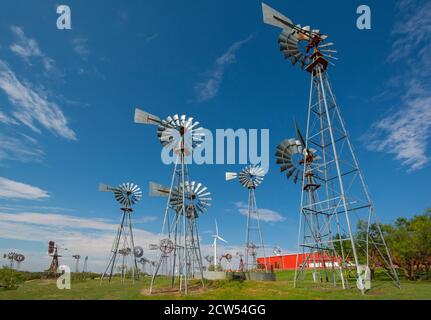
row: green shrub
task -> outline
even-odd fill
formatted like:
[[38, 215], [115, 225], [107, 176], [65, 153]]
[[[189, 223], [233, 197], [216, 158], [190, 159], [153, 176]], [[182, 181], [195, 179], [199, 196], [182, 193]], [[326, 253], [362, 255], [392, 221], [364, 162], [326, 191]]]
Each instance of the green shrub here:
[[7, 290], [14, 290], [18, 288], [20, 284], [24, 282], [24, 278], [22, 274], [19, 272], [15, 270], [8, 267], [3, 267], [0, 271], [0, 287], [1, 287]]

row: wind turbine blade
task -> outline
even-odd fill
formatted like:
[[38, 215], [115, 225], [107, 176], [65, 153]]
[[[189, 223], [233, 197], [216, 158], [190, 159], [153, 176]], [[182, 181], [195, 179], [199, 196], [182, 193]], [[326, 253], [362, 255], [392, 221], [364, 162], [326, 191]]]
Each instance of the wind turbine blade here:
[[226, 240], [219, 236], [217, 236], [218, 239], [226, 243], [227, 245], [228, 243]]
[[216, 233], [217, 238], [218, 236], [218, 227], [217, 220], [215, 219]]
[[148, 113], [140, 109], [136, 108], [135, 111], [135, 115], [134, 119], [135, 123], [148, 124], [159, 125], [161, 122], [160, 118], [151, 114]]

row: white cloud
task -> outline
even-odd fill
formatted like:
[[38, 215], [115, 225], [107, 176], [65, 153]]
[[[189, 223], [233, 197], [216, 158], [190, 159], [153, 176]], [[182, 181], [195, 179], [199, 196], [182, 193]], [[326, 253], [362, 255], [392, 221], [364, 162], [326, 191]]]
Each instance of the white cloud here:
[[45, 93], [35, 89], [31, 88], [29, 84], [26, 84], [18, 80], [15, 74], [5, 62], [0, 59], [0, 87], [7, 96], [10, 102], [16, 107], [12, 114], [15, 118], [36, 132], [41, 132], [34, 123], [36, 122], [54, 133], [71, 140], [76, 140], [75, 132], [68, 127], [68, 122], [59, 106], [55, 102], [49, 101]]
[[15, 160], [23, 162], [39, 162], [43, 159], [44, 153], [40, 148], [38, 143], [35, 139], [23, 134], [19, 136], [5, 136], [0, 131], [0, 160]]
[[7, 125], [14, 124], [14, 125], [18, 124], [16, 120], [11, 117], [9, 117], [9, 116], [5, 114], [0, 110], [0, 122], [5, 124]]
[[[9, 210], [3, 206], [0, 210], [0, 239], [8, 239], [18, 241], [29, 241], [41, 244], [45, 248], [48, 241], [52, 240], [69, 250], [59, 252], [62, 256], [59, 261], [74, 268], [75, 262], [71, 256], [79, 253], [82, 257], [89, 256], [89, 271], [102, 272], [106, 266], [107, 260], [118, 225], [116, 221], [87, 217], [81, 217], [65, 214], [61, 214], [25, 211]], [[27, 258], [21, 269], [32, 270], [43, 270], [49, 268], [50, 258], [45, 251], [28, 251], [18, 247], [14, 248], [4, 248], [0, 249], [25, 253]], [[149, 244], [156, 244], [163, 236], [137, 227], [133, 228], [135, 244], [143, 247], [145, 257], [154, 260], [158, 259], [159, 250], [149, 250]], [[226, 245], [219, 243], [218, 248], [219, 256], [226, 253], [231, 253], [234, 257], [233, 264], [237, 266], [238, 258], [234, 255], [239, 251], [244, 252], [243, 246], [230, 243]], [[204, 244], [201, 238], [201, 249], [202, 257], [213, 256], [213, 249], [212, 244]]]
[[87, 45], [88, 39], [81, 37], [77, 37], [79, 38], [74, 38], [72, 41], [73, 50], [83, 59], [86, 59], [90, 52]]
[[133, 221], [138, 224], [144, 223], [148, 223], [153, 222], [159, 219], [158, 218], [157, 216], [140, 216], [142, 217], [135, 218]]
[[[6, 213], [0, 211], [0, 238], [16, 240], [22, 240], [36, 242], [46, 245], [49, 240], [52, 240], [68, 249], [62, 252], [61, 262], [74, 267], [74, 261], [70, 256], [74, 254], [80, 254], [82, 257], [89, 256], [89, 268], [93, 271], [102, 271], [107, 261], [118, 225], [110, 221], [106, 220], [88, 217], [80, 217], [60, 214], [28, 212]], [[134, 228], [134, 234], [135, 244], [143, 247], [146, 256], [156, 260], [157, 251], [150, 251], [147, 249], [150, 243], [158, 243], [160, 236], [142, 229]], [[33, 270], [42, 270], [47, 268], [49, 264], [49, 258], [45, 252], [31, 252], [34, 261], [26, 260], [27, 268]]]
[[158, 38], [159, 37], [159, 33], [155, 33], [151, 35], [146, 37], [145, 40], [147, 43], [152, 41]]
[[195, 85], [196, 99], [198, 103], [204, 102], [213, 99], [217, 95], [221, 85], [223, 78], [225, 72], [227, 67], [232, 64], [236, 61], [236, 55], [238, 51], [244, 44], [248, 42], [252, 39], [252, 34], [249, 37], [243, 40], [237, 42], [232, 45], [223, 55], [216, 59], [215, 66], [211, 72], [200, 82]]
[[[285, 217], [284, 217], [277, 212], [269, 209], [262, 208], [258, 208], [258, 212], [260, 221], [269, 222], [280, 222], [285, 221]], [[241, 215], [248, 216], [248, 206], [246, 203], [242, 202], [236, 202], [235, 205]], [[252, 214], [252, 218], [256, 219], [257, 215], [256, 214]]]
[[403, 0], [398, 3], [399, 14], [404, 14], [397, 21], [392, 34], [397, 38], [393, 45], [391, 54], [388, 58], [388, 62], [397, 64], [397, 70], [403, 70], [401, 74], [391, 79], [397, 79], [396, 83], [392, 83], [391, 91], [402, 92], [399, 105], [384, 117], [373, 125], [372, 129], [363, 137], [367, 142], [367, 149], [393, 154], [409, 171], [419, 170], [429, 164], [428, 144], [431, 137], [431, 61], [428, 56], [431, 49], [431, 2], [425, 2], [419, 5], [415, 1]]
[[30, 185], [0, 177], [0, 198], [19, 199], [34, 200], [48, 198], [49, 196], [48, 192], [39, 188]]
[[54, 64], [54, 60], [44, 54], [41, 50], [36, 40], [28, 37], [24, 34], [23, 28], [16, 26], [11, 26], [11, 30], [15, 37], [17, 41], [9, 46], [10, 50], [19, 56], [23, 59], [28, 63], [30, 63], [30, 58], [40, 58], [44, 67], [46, 71], [52, 71], [55, 69]]

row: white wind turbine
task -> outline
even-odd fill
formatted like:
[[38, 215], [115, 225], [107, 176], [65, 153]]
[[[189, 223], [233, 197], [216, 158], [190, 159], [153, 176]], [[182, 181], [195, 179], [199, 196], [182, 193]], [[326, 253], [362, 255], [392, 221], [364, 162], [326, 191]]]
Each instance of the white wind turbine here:
[[218, 262], [217, 255], [217, 240], [219, 240], [225, 242], [227, 245], [228, 243], [226, 240], [219, 236], [217, 220], [215, 220], [216, 232], [216, 234], [211, 236], [214, 238], [213, 246], [214, 248], [214, 266], [216, 269], [217, 265], [217, 260]]

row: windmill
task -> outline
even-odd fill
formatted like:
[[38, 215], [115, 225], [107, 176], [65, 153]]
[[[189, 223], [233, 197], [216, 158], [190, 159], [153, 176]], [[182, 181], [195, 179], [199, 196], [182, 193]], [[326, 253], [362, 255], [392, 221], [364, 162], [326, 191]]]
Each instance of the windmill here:
[[237, 256], [239, 257], [239, 265], [238, 270], [239, 272], [243, 272], [244, 270], [244, 264], [243, 260], [244, 254], [241, 252], [237, 252], [236, 255]]
[[[263, 169], [259, 166], [250, 165], [250, 166], [245, 167], [240, 173], [226, 172], [226, 181], [238, 179], [241, 185], [249, 190], [247, 216], [246, 240], [245, 247], [245, 264], [244, 266], [246, 271], [254, 271], [258, 269], [257, 260], [257, 249], [261, 249], [264, 258], [265, 266], [265, 271], [268, 272], [266, 261], [265, 248], [262, 233], [260, 226], [260, 218], [256, 203], [255, 189], [262, 183], [265, 173]], [[259, 248], [256, 243], [260, 246]]]
[[[155, 263], [155, 262], [145, 257], [141, 257], [138, 261], [141, 265], [142, 263], [142, 271], [145, 275], [146, 271], [146, 265], [148, 264], [154, 267]], [[148, 271], [147, 273], [149, 273]]]
[[207, 256], [204, 257], [204, 259], [210, 264], [208, 265], [213, 265], [214, 263], [214, 256], [207, 255]]
[[20, 266], [23, 261], [25, 260], [25, 256], [22, 254], [17, 254], [14, 256], [14, 260], [15, 260], [17, 264], [16, 269], [19, 270], [20, 270]]
[[48, 253], [52, 258], [50, 266], [47, 272], [49, 276], [54, 277], [57, 275], [57, 272], [59, 264], [59, 260], [58, 258], [62, 256], [57, 252], [61, 249], [64, 250], [68, 250], [67, 248], [59, 246], [53, 241], [49, 241], [48, 244]]
[[219, 240], [228, 244], [228, 242], [219, 235], [217, 220], [215, 220], [216, 234], [211, 236], [214, 238], [213, 244], [214, 252], [214, 257], [213, 262], [214, 260], [214, 271], [216, 271], [217, 263], [217, 241]]
[[[194, 122], [193, 118], [182, 115], [169, 116], [163, 120], [156, 116], [136, 108], [135, 113], [135, 123], [157, 125], [157, 136], [163, 147], [163, 153], [167, 152], [176, 155], [170, 187], [165, 187], [154, 184], [150, 185], [150, 195], [167, 197], [167, 203], [161, 233], [173, 242], [173, 250], [169, 253], [170, 269], [172, 280], [172, 287], [174, 287], [177, 272], [180, 283], [180, 291], [184, 288], [184, 293], [188, 294], [188, 282], [190, 277], [194, 272], [193, 265], [197, 262], [203, 287], [203, 278], [202, 261], [196, 223], [196, 219], [200, 213], [204, 212], [209, 204], [209, 192], [205, 193], [206, 188], [201, 189], [202, 185], [190, 181], [187, 163], [194, 149], [200, 145], [204, 139], [203, 128], [199, 127], [199, 122]], [[161, 264], [167, 260], [166, 253], [162, 252], [152, 280], [150, 292], [152, 292], [153, 283]], [[180, 282], [184, 279], [184, 287]]]
[[81, 256], [77, 254], [76, 255], [72, 255], [72, 259], [73, 257], [76, 261], [75, 268], [75, 273], [79, 273], [79, 262], [81, 258]]
[[107, 266], [101, 278], [101, 282], [107, 275], [110, 283], [112, 278], [118, 258], [118, 255], [121, 255], [121, 265], [122, 283], [124, 283], [125, 271], [129, 265], [132, 271], [132, 277], [133, 281], [139, 277], [139, 270], [137, 264], [136, 258], [134, 254], [135, 249], [132, 226], [132, 206], [141, 200], [142, 196], [142, 192], [138, 186], [132, 183], [123, 183], [116, 187], [112, 187], [104, 184], [100, 184], [99, 189], [102, 192], [113, 192], [115, 198], [121, 205], [121, 211], [122, 213], [119, 227], [112, 246]]
[[225, 254], [220, 257], [220, 265], [223, 258], [224, 259], [226, 260], [227, 267], [227, 271], [230, 272], [232, 271], [232, 266], [231, 262], [233, 257], [230, 253], [227, 253]]
[[21, 254], [19, 254], [15, 252], [11, 252], [3, 254], [3, 258], [9, 260], [9, 267], [12, 269], [14, 269], [15, 262], [17, 262], [17, 270], [19, 270], [20, 264], [21, 262], [25, 260], [25, 256]]
[[[176, 222], [177, 226], [169, 227], [172, 229], [171, 236], [173, 249], [172, 251], [166, 252], [160, 244], [161, 252], [158, 264], [153, 275], [151, 285], [150, 292], [152, 292], [152, 288], [156, 277], [162, 264], [166, 264], [167, 256], [173, 252], [171, 273], [172, 281], [170, 281], [174, 287], [177, 270], [178, 266], [180, 280], [181, 282], [181, 275], [185, 275], [185, 281], [190, 278], [194, 277], [196, 268], [200, 275], [201, 281], [203, 286], [203, 266], [197, 226], [197, 219], [202, 214], [206, 212], [211, 200], [210, 193], [201, 183], [185, 181], [184, 187], [181, 186], [170, 188], [151, 182], [149, 187], [150, 191], [150, 196], [163, 197], [168, 197], [169, 201], [168, 204], [169, 208], [177, 212]], [[182, 241], [180, 224], [182, 211], [183, 206], [185, 209], [186, 221], [185, 236], [184, 241]]]
[[[369, 277], [370, 251], [376, 252], [395, 284], [399, 287], [399, 279], [392, 262], [391, 256], [376, 218], [373, 205], [338, 106], [326, 71], [336, 58], [332, 42], [327, 42], [328, 36], [308, 26], [302, 27], [280, 13], [266, 5], [262, 4], [264, 23], [283, 29], [278, 40], [280, 49], [287, 60], [309, 73], [311, 83], [308, 107], [307, 126], [305, 138], [297, 127], [295, 138], [285, 140], [277, 147], [276, 158], [282, 172], [295, 183], [301, 182], [301, 194], [300, 221], [298, 231], [298, 248], [294, 284], [296, 288], [299, 279], [304, 279], [308, 270], [312, 270], [312, 275], [315, 282], [335, 284], [340, 283], [345, 289], [350, 285], [344, 273], [347, 267], [353, 265], [356, 270], [356, 285], [362, 293], [369, 287], [365, 280]], [[353, 264], [348, 261], [348, 256], [352, 257]], [[355, 231], [355, 219], [358, 227]]]

